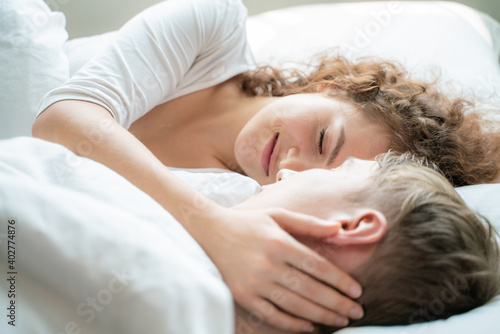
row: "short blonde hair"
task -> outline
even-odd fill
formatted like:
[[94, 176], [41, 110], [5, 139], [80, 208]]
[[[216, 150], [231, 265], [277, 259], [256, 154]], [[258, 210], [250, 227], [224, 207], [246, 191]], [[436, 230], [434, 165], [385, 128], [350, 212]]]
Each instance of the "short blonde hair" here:
[[351, 326], [376, 325], [403, 325], [446, 318], [467, 311], [484, 304], [500, 292], [499, 253], [495, 230], [487, 220], [470, 210], [448, 181], [430, 164], [409, 154], [400, 156], [389, 153], [378, 158], [380, 166], [372, 183], [368, 185], [365, 192], [350, 199], [378, 209], [386, 215], [390, 225], [388, 232], [378, 246], [371, 261], [357, 270], [353, 275], [364, 287], [364, 292], [358, 301], [365, 309], [364, 319], [352, 322]]

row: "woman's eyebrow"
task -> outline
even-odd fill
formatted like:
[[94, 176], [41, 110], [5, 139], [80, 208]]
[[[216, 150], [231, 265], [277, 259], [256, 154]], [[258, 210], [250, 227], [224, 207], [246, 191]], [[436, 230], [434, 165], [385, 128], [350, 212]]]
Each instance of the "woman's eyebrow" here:
[[338, 138], [337, 142], [330, 155], [328, 161], [327, 166], [331, 165], [335, 159], [337, 157], [345, 142], [345, 130], [343, 125], [340, 130], [340, 134]]

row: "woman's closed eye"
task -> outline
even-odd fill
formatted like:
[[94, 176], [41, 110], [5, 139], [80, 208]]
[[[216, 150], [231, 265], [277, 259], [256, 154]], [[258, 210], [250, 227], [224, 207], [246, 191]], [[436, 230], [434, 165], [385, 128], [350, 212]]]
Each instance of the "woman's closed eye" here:
[[318, 145], [319, 153], [322, 154], [323, 152], [323, 145], [325, 134], [325, 129], [322, 129], [320, 133], [320, 136]]

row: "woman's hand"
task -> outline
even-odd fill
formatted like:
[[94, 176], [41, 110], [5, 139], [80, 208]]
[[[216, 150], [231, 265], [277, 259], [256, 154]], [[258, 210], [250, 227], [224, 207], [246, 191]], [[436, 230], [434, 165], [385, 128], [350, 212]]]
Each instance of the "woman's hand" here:
[[361, 287], [349, 276], [334, 265], [294, 239], [287, 231], [295, 235], [304, 235], [322, 238], [337, 233], [340, 227], [338, 223], [328, 223], [310, 216], [291, 212], [283, 209], [248, 210], [222, 209], [198, 224], [200, 235], [195, 237], [219, 269], [236, 302], [250, 313], [247, 321], [256, 328], [264, 322], [282, 329], [296, 332], [312, 330], [312, 322], [341, 327], [347, 325], [347, 318], [361, 318], [363, 308], [341, 293], [356, 299], [361, 293]]

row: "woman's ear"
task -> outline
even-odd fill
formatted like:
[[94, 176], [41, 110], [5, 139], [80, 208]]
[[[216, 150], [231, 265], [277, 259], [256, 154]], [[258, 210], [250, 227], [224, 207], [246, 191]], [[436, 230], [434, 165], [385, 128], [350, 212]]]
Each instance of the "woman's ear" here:
[[386, 217], [380, 211], [370, 209], [360, 211], [353, 215], [351, 219], [342, 220], [341, 223], [342, 227], [337, 234], [323, 239], [324, 242], [340, 245], [372, 244], [380, 241], [385, 234], [387, 233], [388, 225]]

